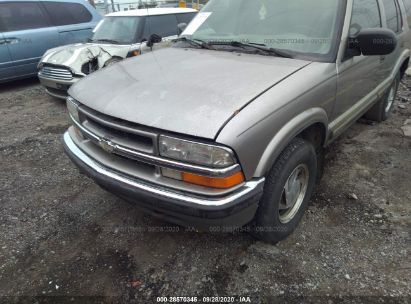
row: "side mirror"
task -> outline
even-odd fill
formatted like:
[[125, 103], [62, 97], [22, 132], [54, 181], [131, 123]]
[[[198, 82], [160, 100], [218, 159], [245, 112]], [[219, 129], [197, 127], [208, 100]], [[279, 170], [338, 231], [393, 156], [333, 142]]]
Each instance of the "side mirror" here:
[[360, 56], [361, 54], [365, 56], [384, 55], [388, 55], [392, 53], [396, 48], [397, 44], [397, 39], [394, 32], [387, 29], [378, 28], [374, 29], [364, 29], [359, 32], [355, 37], [349, 39], [348, 51], [347, 56]]
[[179, 23], [177, 26], [179, 31], [179, 35], [186, 29], [187, 25], [187, 23]]
[[146, 45], [151, 48], [154, 44], [159, 43], [162, 41], [162, 37], [156, 34], [151, 34], [149, 38]]

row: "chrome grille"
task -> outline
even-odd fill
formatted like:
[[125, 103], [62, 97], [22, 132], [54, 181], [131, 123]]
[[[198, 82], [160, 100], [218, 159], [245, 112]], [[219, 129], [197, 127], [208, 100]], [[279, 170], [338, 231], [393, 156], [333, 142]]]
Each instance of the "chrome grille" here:
[[79, 122], [72, 117], [73, 123], [84, 138], [86, 138], [92, 142], [93, 146], [105, 155], [120, 157], [124, 159], [133, 160], [134, 168], [139, 167], [143, 164], [152, 168], [159, 174], [161, 168], [166, 168], [208, 176], [224, 177], [229, 176], [240, 170], [239, 163], [226, 168], [212, 168], [186, 163], [165, 158], [160, 156], [157, 142], [158, 138], [158, 133], [136, 124], [100, 113], [85, 106], [81, 105], [78, 109]]
[[70, 70], [64, 68], [60, 68], [49, 66], [45, 66], [40, 70], [41, 75], [47, 78], [57, 79], [62, 80], [72, 80], [73, 78], [73, 76]]
[[153, 155], [157, 155], [157, 134], [139, 128], [131, 123], [102, 114], [95, 111], [84, 106], [81, 106], [79, 110], [82, 127], [98, 137], [111, 140], [124, 147], [135, 151]]
[[[213, 168], [170, 159], [160, 155], [157, 141], [161, 131], [139, 124], [98, 112], [77, 101], [69, 95], [67, 101], [69, 116], [73, 124], [64, 135], [65, 150], [80, 167], [86, 166], [90, 172], [95, 172], [94, 177], [99, 176], [104, 179], [122, 183], [129, 189], [137, 189], [136, 184], [140, 184], [142, 190], [147, 191], [148, 187], [156, 188], [157, 193], [182, 193], [182, 197], [191, 194], [194, 198], [207, 196], [213, 199], [224, 199], [228, 194], [245, 195], [236, 191], [249, 183], [243, 183], [228, 189], [207, 188], [201, 185], [192, 184], [169, 175], [163, 175], [163, 169], [168, 169], [200, 175], [221, 178], [231, 176], [242, 170], [239, 163], [227, 168]], [[124, 182], [125, 180], [133, 181], [133, 183]]]

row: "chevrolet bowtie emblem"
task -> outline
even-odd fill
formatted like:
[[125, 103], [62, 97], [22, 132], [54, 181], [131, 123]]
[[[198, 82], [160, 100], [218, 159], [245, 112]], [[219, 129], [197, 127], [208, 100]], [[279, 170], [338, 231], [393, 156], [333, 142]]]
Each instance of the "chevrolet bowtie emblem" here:
[[105, 151], [109, 153], [113, 153], [115, 150], [115, 145], [110, 141], [105, 139], [101, 139], [99, 142], [100, 147]]

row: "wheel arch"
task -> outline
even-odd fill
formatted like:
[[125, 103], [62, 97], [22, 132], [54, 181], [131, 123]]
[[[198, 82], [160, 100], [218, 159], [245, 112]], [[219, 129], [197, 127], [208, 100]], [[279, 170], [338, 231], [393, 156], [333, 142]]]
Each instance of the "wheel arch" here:
[[300, 137], [313, 143], [317, 150], [323, 147], [326, 143], [329, 135], [328, 122], [328, 117], [326, 111], [321, 108], [312, 108], [301, 113], [293, 118], [276, 133], [266, 148], [257, 166], [254, 176], [258, 177], [265, 176], [281, 153], [294, 138]]
[[404, 76], [405, 73], [408, 67], [409, 62], [411, 53], [409, 49], [404, 49], [399, 56], [398, 60], [396, 62], [391, 74], [391, 79], [393, 80], [396, 74], [400, 73], [401, 77]]
[[402, 79], [405, 74], [407, 70], [409, 65], [410, 57], [407, 57], [403, 62], [400, 68], [400, 75]]

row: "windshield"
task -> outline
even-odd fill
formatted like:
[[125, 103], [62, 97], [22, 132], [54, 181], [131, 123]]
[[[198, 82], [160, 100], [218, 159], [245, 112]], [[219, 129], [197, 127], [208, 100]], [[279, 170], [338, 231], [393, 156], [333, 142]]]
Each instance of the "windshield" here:
[[131, 44], [136, 42], [137, 31], [138, 31], [140, 24], [141, 17], [106, 17], [95, 27], [94, 34], [92, 40], [97, 42], [102, 41], [123, 44]]
[[193, 39], [203, 40], [208, 42], [213, 41], [227, 42], [238, 41], [245, 43], [255, 43], [268, 46], [268, 47], [302, 54], [319, 55], [329, 55], [333, 50], [333, 43], [336, 38], [338, 29], [342, 2], [341, 0], [251, 0], [211, 0], [187, 28], [183, 35]]

